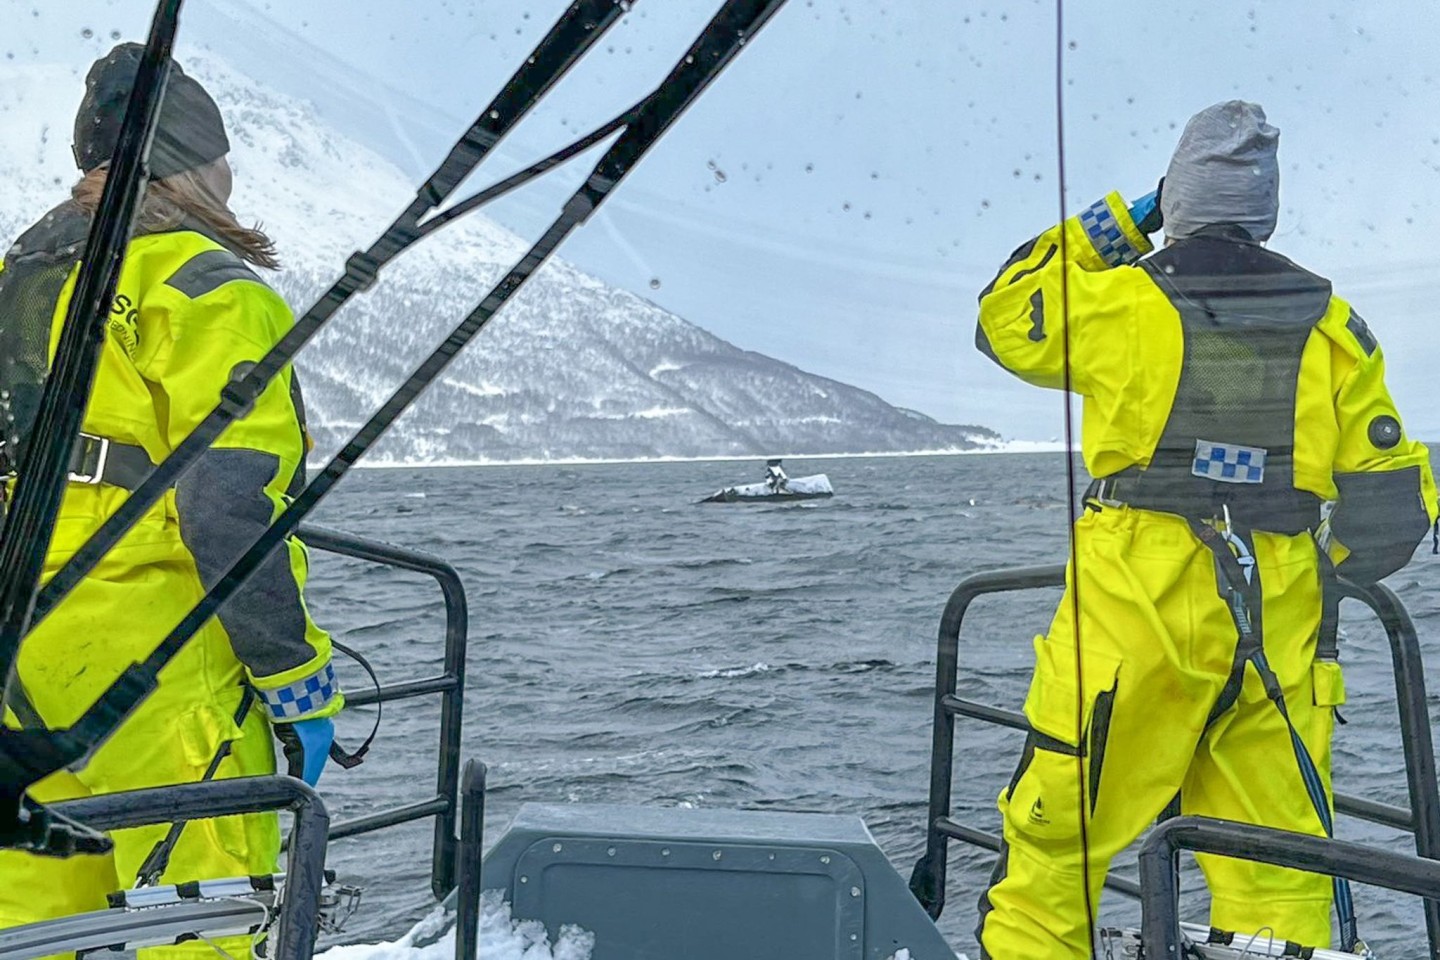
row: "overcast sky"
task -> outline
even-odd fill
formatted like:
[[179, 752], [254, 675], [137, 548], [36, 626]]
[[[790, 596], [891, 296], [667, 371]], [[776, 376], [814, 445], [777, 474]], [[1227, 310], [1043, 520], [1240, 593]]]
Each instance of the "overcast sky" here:
[[[855, 384], [946, 421], [984, 423], [1012, 437], [1045, 439], [1060, 434], [1060, 396], [1020, 385], [973, 351], [974, 296], [1011, 249], [1058, 217], [1052, 2], [792, 0], [562, 255], [606, 279], [635, 290], [734, 343]], [[1440, 219], [1440, 68], [1432, 48], [1440, 23], [1434, 4], [1403, 0], [1379, 4], [1308, 0], [1158, 4], [1135, 1], [1069, 5], [1065, 59], [1067, 211], [1073, 212], [1110, 188], [1135, 196], [1154, 187], [1185, 118], [1208, 103], [1237, 96], [1260, 101], [1282, 133], [1282, 216], [1273, 247], [1335, 280], [1387, 345], [1392, 383], [1414, 434], [1440, 438], [1440, 407], [1430, 398], [1440, 272], [1433, 236]], [[567, 4], [562, 0], [305, 0], [191, 0], [180, 46], [205, 45], [280, 89], [312, 99], [325, 117], [420, 177], [429, 170]], [[637, 0], [633, 11], [509, 142], [491, 175], [554, 148], [618, 111], [662, 77], [720, 2], [716, 0]], [[7, 59], [86, 63], [119, 34], [141, 38], [152, 6], [144, 0], [0, 0]], [[505, 225], [533, 238], [584, 171], [580, 168], [490, 210]]]

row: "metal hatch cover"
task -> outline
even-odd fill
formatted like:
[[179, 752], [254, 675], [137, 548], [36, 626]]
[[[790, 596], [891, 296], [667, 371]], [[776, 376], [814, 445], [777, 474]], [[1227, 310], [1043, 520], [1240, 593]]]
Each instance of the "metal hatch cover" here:
[[778, 956], [803, 960], [884, 960], [904, 949], [924, 960], [952, 960], [956, 957], [857, 815], [595, 804], [526, 804], [484, 858], [483, 886], [510, 901], [515, 919], [539, 919], [553, 938], [563, 925], [577, 925], [595, 935], [593, 960], [710, 960]]
[[554, 836], [537, 840], [518, 858], [514, 880], [514, 915], [548, 918], [554, 916], [596, 933], [596, 960], [609, 956], [636, 958], [698, 956], [697, 945], [708, 944], [715, 957], [774, 955], [799, 958], [858, 960], [864, 956], [864, 880], [859, 866], [847, 855], [825, 847]]

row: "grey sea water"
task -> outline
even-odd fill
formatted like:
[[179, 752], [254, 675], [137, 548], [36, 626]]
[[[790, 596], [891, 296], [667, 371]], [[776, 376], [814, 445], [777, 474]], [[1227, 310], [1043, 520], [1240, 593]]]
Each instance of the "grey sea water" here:
[[[834, 500], [789, 506], [697, 505], [694, 501], [723, 485], [759, 479], [763, 464], [736, 462], [372, 470], [353, 473], [316, 518], [327, 526], [433, 552], [456, 565], [469, 591], [471, 627], [464, 751], [490, 765], [486, 834], [492, 842], [521, 802], [608, 802], [852, 813], [863, 817], [893, 864], [906, 878], [923, 846], [937, 627], [946, 598], [961, 578], [980, 570], [1063, 561], [1067, 515], [1063, 455], [1016, 454], [956, 457], [786, 461], [791, 476], [825, 471], [838, 491]], [[315, 553], [310, 600], [317, 619], [370, 658], [386, 681], [430, 675], [440, 666], [444, 617], [435, 585], [424, 578]], [[1366, 610], [1346, 604], [1343, 652], [1350, 700], [1337, 741], [1337, 789], [1391, 803], [1406, 804], [1388, 645]], [[336, 820], [429, 795], [433, 784], [438, 715], [434, 699], [390, 705], [370, 760], [352, 772], [331, 766], [320, 786]], [[429, 910], [429, 823], [336, 843], [330, 865], [367, 887], [363, 909], [342, 939], [392, 937]], [[961, 694], [1018, 708], [1033, 664], [1029, 639], [1046, 628], [1058, 590], [980, 600], [967, 620], [961, 655]], [[1019, 757], [1020, 735], [961, 720], [956, 761], [955, 815], [989, 830], [999, 828], [993, 802]], [[1419, 902], [1364, 887], [1357, 891], [1363, 936], [1387, 958], [1423, 956]], [[974, 954], [975, 903], [990, 869], [991, 855], [956, 844], [942, 929], [956, 948]], [[1410, 567], [1389, 580], [1410, 608], [1428, 653], [1440, 631], [1440, 563], [1425, 544]], [[1338, 833], [1403, 852], [1411, 840], [1393, 831], [1342, 818]], [[341, 737], [353, 746], [371, 726], [372, 709], [355, 709], [340, 718]], [[1136, 905], [1110, 893], [1102, 906], [1103, 922], [1136, 923]], [[342, 681], [352, 690], [367, 684], [361, 671], [342, 661]], [[1190, 919], [1204, 918], [1203, 892], [1186, 899]]]

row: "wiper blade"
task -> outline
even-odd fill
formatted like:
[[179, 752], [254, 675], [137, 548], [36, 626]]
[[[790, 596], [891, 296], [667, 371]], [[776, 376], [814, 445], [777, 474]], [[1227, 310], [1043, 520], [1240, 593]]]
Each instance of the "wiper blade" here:
[[[29, 624], [38, 585], [68, 478], [69, 460], [82, 423], [106, 333], [106, 324], [119, 276], [121, 262], [146, 182], [149, 150], [157, 126], [182, 0], [163, 0], [157, 8], [129, 98], [99, 206], [91, 224], [51, 370], [45, 381], [36, 418], [18, 473], [13, 501], [0, 531], [0, 682], [9, 690], [21, 642]], [[21, 828], [21, 792], [34, 781], [35, 757], [0, 749], [0, 841], [8, 828]], [[53, 756], [39, 765], [53, 766]]]

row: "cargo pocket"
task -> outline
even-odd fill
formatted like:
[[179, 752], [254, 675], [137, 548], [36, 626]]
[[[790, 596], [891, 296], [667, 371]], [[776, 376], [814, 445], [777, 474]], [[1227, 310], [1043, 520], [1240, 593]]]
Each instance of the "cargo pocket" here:
[[[1075, 647], [1036, 637], [1036, 668], [1024, 710], [1032, 728], [1021, 764], [1007, 794], [1007, 814], [1013, 827], [1039, 848], [1060, 856], [1068, 852], [1079, 855], [1074, 843], [1079, 833], [1080, 799], [1076, 763], [1084, 763], [1089, 812], [1093, 812], [1098, 795], [1120, 663], [1117, 659], [1093, 652], [1085, 652], [1083, 661], [1084, 703], [1077, 704]], [[1077, 714], [1082, 729], [1077, 733]]]
[[[245, 872], [249, 847], [246, 816], [231, 816], [193, 821], [186, 827], [188, 844], [182, 855], [177, 855], [173, 870], [167, 872], [167, 877], [180, 880], [196, 879], [205, 876], [226, 876]], [[231, 713], [214, 703], [203, 703], [179, 718], [177, 724], [186, 761], [190, 767], [186, 780], [199, 781], [222, 745], [228, 741], [234, 749], [243, 736]], [[233, 758], [217, 771], [220, 778], [233, 775]], [[210, 868], [221, 872], [209, 873]]]
[[1317, 659], [1312, 666], [1313, 701], [1316, 706], [1333, 708], [1344, 704], [1346, 700], [1343, 671], [1338, 661], [1329, 659]]

